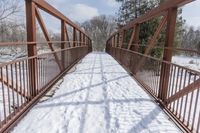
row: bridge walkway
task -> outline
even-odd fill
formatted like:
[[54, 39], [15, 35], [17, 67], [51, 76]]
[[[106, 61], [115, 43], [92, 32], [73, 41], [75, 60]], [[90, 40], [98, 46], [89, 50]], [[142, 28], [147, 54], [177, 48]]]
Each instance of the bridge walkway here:
[[62, 78], [54, 87], [55, 95], [47, 99], [44, 98], [34, 107], [30, 111], [19, 123], [12, 132], [15, 133], [20, 133], [24, 132], [29, 133], [68, 133], [113, 133], [117, 132], [122, 133], [155, 132], [181, 132], [175, 125], [152, 99], [120, 65], [109, 55], [105, 53], [96, 53], [94, 52], [89, 54], [73, 68], [69, 71], [67, 75]]

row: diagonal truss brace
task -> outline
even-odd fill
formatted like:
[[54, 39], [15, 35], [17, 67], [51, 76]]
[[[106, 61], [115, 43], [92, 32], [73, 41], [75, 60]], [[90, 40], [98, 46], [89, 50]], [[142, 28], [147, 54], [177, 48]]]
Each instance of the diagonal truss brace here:
[[185, 87], [177, 93], [173, 95], [166, 100], [167, 105], [168, 104], [175, 101], [180, 98], [184, 96], [197, 89], [200, 89], [200, 79], [197, 80]]
[[13, 90], [20, 95], [27, 99], [29, 99], [29, 96], [25, 93], [18, 90], [22, 90], [20, 86], [18, 86], [14, 87], [14, 86], [10, 80], [5, 77], [6, 76], [0, 75], [3, 77], [0, 77], [0, 83], [1, 81], [3, 85], [4, 83], [7, 87], [8, 85], [8, 88]]
[[134, 25], [132, 33], [131, 38], [128, 45], [128, 50], [130, 50], [131, 46], [135, 36], [135, 29], [136, 25], [135, 27]]
[[[51, 50], [53, 52], [55, 51], [53, 47], [51, 42], [49, 41], [51, 41], [49, 36], [48, 33], [47, 28], [45, 26], [44, 21], [43, 21], [39, 11], [37, 7], [35, 8], [36, 12], [36, 17], [40, 25], [42, 30], [45, 37], [48, 42], [49, 47]], [[63, 68], [60, 62], [59, 63], [59, 59], [56, 53], [52, 53], [54, 54], [55, 59], [61, 71], [62, 69], [63, 71]]]
[[68, 47], [71, 47], [71, 45], [68, 33], [67, 27], [68, 26], [64, 25], [65, 29], [64, 27], [65, 30], [66, 40], [68, 44]]
[[[157, 39], [160, 34], [160, 33], [164, 27], [167, 21], [167, 15], [163, 17], [160, 24], [156, 30], [156, 31], [153, 36], [151, 40], [148, 42], [147, 47], [145, 50], [144, 55], [148, 55], [151, 49], [155, 46]], [[142, 58], [136, 67], [134, 71], [135, 74], [144, 63], [146, 59], [146, 57], [142, 57]]]

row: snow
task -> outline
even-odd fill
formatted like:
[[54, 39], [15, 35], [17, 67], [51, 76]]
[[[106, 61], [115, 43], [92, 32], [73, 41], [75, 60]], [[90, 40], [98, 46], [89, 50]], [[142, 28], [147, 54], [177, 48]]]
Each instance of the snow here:
[[105, 133], [127, 133], [140, 132], [144, 133], [149, 132], [166, 132], [175, 133], [180, 131], [175, 125], [152, 99], [136, 82], [112, 57], [105, 53], [92, 53], [88, 55], [63, 78], [63, 82], [59, 85], [55, 86], [60, 88], [55, 91], [55, 93], [53, 97], [39, 103], [29, 112], [13, 130], [12, 133], [20, 133], [24, 132], [29, 133], [46, 133], [44, 132], [53, 133]]
[[[6, 119], [9, 115], [15, 111], [14, 108], [16, 108], [22, 105], [26, 100], [26, 99], [17, 93], [9, 86], [8, 86], [4, 83], [0, 82], [0, 120], [2, 121]], [[24, 79], [23, 81], [22, 78], [23, 76], [23, 80], [26, 76], [25, 75], [27, 72], [25, 69], [23, 74], [22, 67], [21, 66], [21, 70], [18, 69], [20, 69], [19, 65], [16, 65], [16, 69], [15, 70], [14, 64], [12, 67], [9, 65], [7, 65], [7, 70], [5, 66], [2, 67], [2, 73], [4, 81], [7, 81], [7, 77], [5, 76], [8, 76], [8, 81], [10, 85], [13, 85], [13, 87], [18, 89], [19, 92], [21, 89], [21, 92], [27, 93], [27, 92], [22, 86], [23, 83], [26, 87], [27, 84]], [[20, 73], [21, 75], [21, 79], [19, 77]], [[18, 84], [16, 84], [16, 79], [18, 82]], [[20, 85], [20, 80], [22, 80], [22, 81]], [[12, 72], [11, 69], [11, 67], [12, 68]], [[24, 68], [26, 69], [25, 66]], [[15, 75], [17, 74], [18, 76]], [[4, 109], [5, 106], [5, 111]]]
[[179, 55], [175, 55], [177, 56], [173, 56], [172, 61], [174, 63], [188, 68], [198, 71], [200, 71], [200, 57], [195, 56], [191, 56]]

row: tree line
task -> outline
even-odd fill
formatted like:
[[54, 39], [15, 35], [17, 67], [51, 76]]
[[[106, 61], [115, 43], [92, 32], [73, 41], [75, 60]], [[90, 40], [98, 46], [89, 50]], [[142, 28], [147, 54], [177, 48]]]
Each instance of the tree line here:
[[[88, 35], [90, 35], [93, 41], [93, 51], [104, 51], [106, 42], [109, 36], [123, 26], [149, 11], [164, 2], [164, 0], [147, 0], [149, 1], [143, 0], [117, 0], [116, 1], [122, 3], [116, 16], [109, 16], [103, 15], [97, 16], [80, 24], [81, 27], [86, 31]], [[19, 0], [1, 0], [0, 3], [0, 42], [9, 42], [26, 41], [26, 27], [24, 22], [17, 22], [11, 17], [17, 14], [21, 11], [21, 7], [19, 4]], [[183, 48], [199, 50], [200, 52], [200, 28], [195, 28], [191, 26], [190, 27], [186, 26], [185, 21], [182, 17], [182, 9], [178, 10], [177, 24], [175, 38], [175, 47], [179, 47]], [[146, 22], [141, 24], [140, 29], [140, 36], [139, 34], [140, 41], [139, 43], [143, 45], [147, 44], [148, 41], [155, 31], [162, 17], [158, 17]], [[165, 31], [164, 29], [158, 40], [157, 45], [160, 46], [164, 46], [165, 40]], [[54, 40], [59, 41], [60, 39], [60, 35], [56, 33], [51, 32], [49, 33], [53, 41]], [[45, 40], [41, 32], [37, 32], [37, 41], [43, 41]], [[152, 50], [152, 53], [157, 56], [160, 56], [162, 51], [156, 50]], [[48, 48], [47, 46], [42, 48]], [[130, 35], [126, 38], [128, 39]], [[38, 29], [41, 27], [37, 27]], [[15, 48], [12, 49], [15, 50]]]
[[191, 49], [198, 50], [200, 53], [200, 27], [195, 29], [193, 26], [187, 26], [183, 29], [185, 29], [183, 34], [182, 37], [181, 47], [187, 49]]
[[[116, 0], [116, 1], [121, 3], [121, 5], [118, 12], [117, 11], [117, 15], [112, 18], [112, 21], [110, 21], [110, 17], [103, 16], [96, 17], [84, 23], [83, 26], [86, 30], [91, 36], [93, 40], [93, 44], [94, 50], [98, 50], [103, 51], [105, 47], [105, 40], [108, 39], [109, 35], [114, 32], [118, 29], [137, 18], [163, 3], [166, 0]], [[182, 9], [180, 8], [179, 7], [178, 12], [177, 21], [175, 33], [174, 47], [189, 49], [198, 50], [200, 51], [200, 33], [199, 35], [200, 28], [195, 28], [191, 26], [186, 26], [186, 22], [185, 21], [182, 17]], [[149, 40], [149, 39], [153, 34], [160, 23], [161, 17], [157, 17], [147, 22], [142, 23], [140, 26], [140, 33], [139, 38], [140, 42], [138, 42], [142, 45], [146, 45]], [[161, 33], [159, 37], [157, 42], [157, 46], [159, 46], [163, 47], [165, 43], [165, 30], [166, 32], [165, 28]], [[101, 22], [106, 22], [107, 20], [107, 23], [112, 22], [107, 27], [109, 29], [112, 27], [114, 27], [109, 34], [105, 34], [106, 30], [102, 32], [97, 29], [105, 29], [106, 24]], [[161, 57], [163, 50], [154, 49], [151, 51], [153, 56]], [[131, 33], [128, 33], [128, 35], [125, 40], [125, 44], [130, 38]], [[144, 52], [144, 48], [140, 50]], [[104, 28], [101, 26], [105, 26]], [[126, 31], [129, 32], [131, 31]]]

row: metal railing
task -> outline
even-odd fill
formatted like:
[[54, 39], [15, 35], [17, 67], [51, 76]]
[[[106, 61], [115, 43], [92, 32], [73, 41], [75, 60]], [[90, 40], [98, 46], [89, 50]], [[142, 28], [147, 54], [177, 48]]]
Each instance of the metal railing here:
[[[188, 49], [178, 48], [174, 48], [173, 44], [175, 32], [177, 12], [178, 7], [179, 7], [193, 1], [189, 0], [167, 0], [162, 4], [158, 7], [152, 10], [131, 22], [120, 29], [109, 38], [107, 42], [106, 48], [106, 52], [113, 56], [126, 70], [130, 72], [137, 81], [142, 85], [145, 90], [151, 94], [170, 117], [174, 120], [176, 124], [187, 132], [195, 132], [200, 133], [200, 72], [172, 63], [172, 57], [174, 53], [181, 53], [192, 56], [199, 57], [200, 55], [199, 51]], [[146, 22], [159, 17], [160, 22], [153, 35], [149, 37], [148, 43], [144, 45], [139, 44], [140, 36], [140, 25]], [[159, 36], [164, 29], [166, 29], [164, 46], [159, 46], [157, 42]], [[159, 49], [161, 56], [156, 58], [151, 53], [154, 49]]]
[[[133, 51], [125, 49], [119, 48], [114, 48], [114, 47], [107, 51], [110, 54], [129, 71], [146, 90], [158, 100], [159, 100], [163, 107], [177, 120], [182, 124], [189, 129], [188, 131], [200, 132], [200, 76], [200, 72], [193, 70], [187, 68], [170, 62], [164, 61]], [[170, 68], [169, 75], [169, 82], [165, 81], [161, 76], [161, 70], [162, 66]], [[144, 64], [135, 73], [135, 70], [139, 61], [145, 58]], [[160, 88], [160, 82], [164, 82], [168, 87], [166, 92]]]
[[[81, 59], [87, 54], [92, 51], [92, 41], [82, 28], [77, 25], [45, 1], [41, 0], [25, 0], [26, 6], [26, 18], [27, 38], [27, 42], [6, 42], [0, 43], [0, 47], [10, 47], [8, 46], [17, 47], [22, 45], [28, 48], [25, 54], [25, 58], [19, 59], [5, 63], [0, 64], [0, 132], [8, 132], [38, 101], [50, 88], [53, 85], [72, 67]], [[42, 10], [50, 15], [55, 17], [59, 20], [61, 24], [60, 33], [60, 41], [52, 41], [48, 33], [48, 27], [45, 26], [45, 22], [42, 18], [42, 16], [39, 11]], [[37, 42], [36, 33], [36, 19], [46, 40], [45, 42]], [[49, 47], [50, 52], [38, 55], [38, 49], [40, 45], [45, 45]], [[56, 48], [59, 50], [55, 50], [54, 44], [56, 44]]]
[[[44, 93], [49, 90], [50, 87], [66, 72], [81, 59], [90, 52], [89, 48], [86, 44], [85, 46], [79, 46], [60, 50], [35, 56], [29, 57], [24, 58], [9, 62], [1, 64], [0, 67], [0, 106], [0, 132], [8, 131], [12, 124], [16, 122], [25, 112], [29, 110], [31, 106], [33, 106]], [[33, 91], [31, 88], [31, 82], [30, 77], [34, 77], [36, 80], [36, 87]], [[55, 53], [58, 57], [59, 61], [62, 65], [62, 69], [59, 68], [58, 62], [53, 58]], [[31, 73], [30, 65], [34, 65], [31, 67], [37, 68], [34, 73], [34, 76], [32, 72]], [[65, 57], [64, 61], [61, 60], [63, 53]]]

